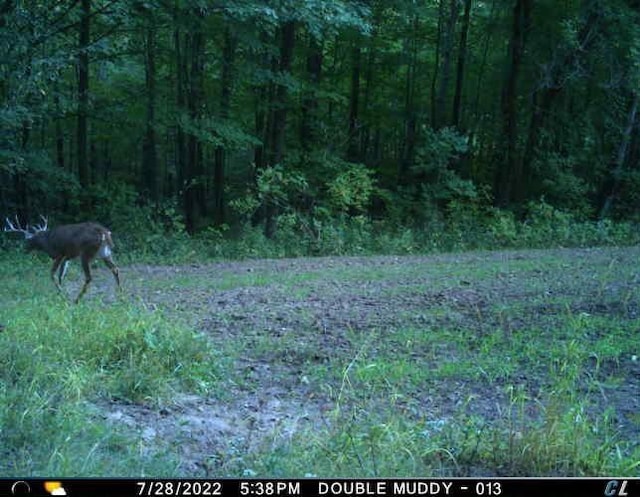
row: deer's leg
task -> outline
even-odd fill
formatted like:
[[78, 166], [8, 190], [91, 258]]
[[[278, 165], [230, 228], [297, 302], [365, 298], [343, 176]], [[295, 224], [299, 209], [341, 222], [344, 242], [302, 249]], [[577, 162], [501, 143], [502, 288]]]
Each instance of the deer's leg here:
[[81, 257], [81, 262], [83, 271], [85, 275], [85, 280], [84, 284], [75, 301], [77, 304], [86, 291], [92, 279], [91, 275], [90, 268], [91, 257], [83, 254]]
[[52, 266], [51, 273], [51, 277], [53, 282], [56, 286], [59, 291], [63, 293], [63, 290], [61, 286], [61, 280], [60, 278], [60, 284], [56, 279], [56, 272], [60, 266], [63, 261], [65, 260], [65, 256], [60, 256], [56, 258], [55, 258]]
[[64, 258], [60, 266], [58, 274], [58, 280], [61, 286], [63, 280], [66, 275], [69, 263], [69, 259]]
[[114, 277], [116, 282], [119, 289], [121, 288], [119, 274], [119, 270], [118, 268], [113, 261], [111, 257], [104, 257], [103, 260], [104, 262], [111, 271]]

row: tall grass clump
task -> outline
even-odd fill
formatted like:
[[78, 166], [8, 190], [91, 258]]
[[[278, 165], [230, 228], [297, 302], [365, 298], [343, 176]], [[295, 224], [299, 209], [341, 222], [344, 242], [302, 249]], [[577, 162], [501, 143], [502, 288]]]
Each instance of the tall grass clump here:
[[97, 394], [134, 401], [154, 401], [169, 396], [175, 389], [208, 389], [215, 383], [218, 373], [214, 353], [204, 338], [173, 319], [165, 319], [162, 313], [146, 309], [142, 304], [123, 302], [103, 306], [89, 301], [72, 306], [56, 295], [34, 298], [15, 309], [7, 324], [8, 330], [0, 338], [5, 344], [0, 354], [9, 366], [0, 374], [10, 381], [13, 375], [21, 380], [30, 377], [73, 386], [70, 391], [79, 396]]
[[0, 430], [0, 474], [62, 474], [170, 474], [174, 464], [170, 455], [160, 455], [161, 447], [143, 451], [137, 441], [141, 434], [130, 432], [126, 425], [115, 425], [107, 420], [100, 405], [124, 403], [152, 406], [168, 402], [179, 392], [207, 393], [216, 388], [221, 373], [219, 357], [207, 340], [176, 318], [169, 319], [162, 313], [146, 307], [141, 303], [123, 299], [105, 304], [89, 298], [77, 305], [70, 304], [52, 290], [40, 289], [46, 269], [28, 257], [15, 255], [0, 262], [7, 290], [0, 307], [0, 322], [6, 326], [0, 337]]

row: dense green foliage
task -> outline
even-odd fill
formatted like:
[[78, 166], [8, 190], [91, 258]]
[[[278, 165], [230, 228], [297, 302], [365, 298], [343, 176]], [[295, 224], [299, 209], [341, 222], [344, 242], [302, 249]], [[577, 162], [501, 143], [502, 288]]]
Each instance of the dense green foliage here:
[[271, 240], [282, 232], [300, 242], [302, 253], [340, 252], [338, 231], [356, 226], [392, 237], [409, 232], [415, 237], [461, 221], [487, 227], [509, 246], [541, 208], [577, 221], [638, 221], [640, 136], [637, 114], [639, 11], [633, 0], [542, 0], [343, 1], [293, 0], [220, 2], [195, 0], [4, 2], [0, 4], [0, 214], [32, 220], [40, 213], [49, 213], [56, 223], [92, 217], [103, 222], [124, 238], [201, 233], [225, 238], [259, 229]]

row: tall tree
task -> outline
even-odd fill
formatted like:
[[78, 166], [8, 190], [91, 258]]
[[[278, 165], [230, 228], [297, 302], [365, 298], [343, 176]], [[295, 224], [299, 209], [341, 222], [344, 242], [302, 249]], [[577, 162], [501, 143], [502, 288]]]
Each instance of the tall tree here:
[[[448, 0], [448, 9], [445, 9], [445, 0], [440, 0], [439, 19], [438, 24], [437, 63], [440, 62], [439, 66], [434, 73], [434, 80], [433, 87], [437, 87], [434, 99], [433, 121], [432, 125], [436, 129], [450, 124], [450, 120], [445, 111], [450, 88], [451, 72], [452, 61], [454, 52], [454, 43], [455, 29], [459, 12], [459, 0]], [[436, 77], [439, 77], [439, 84], [435, 85]]]
[[623, 169], [627, 159], [634, 129], [638, 127], [638, 120], [637, 116], [638, 112], [639, 97], [637, 92], [633, 92], [630, 101], [626, 125], [616, 152], [615, 159], [612, 164], [610, 178], [605, 187], [606, 195], [600, 211], [600, 217], [603, 218], [607, 217], [619, 192]]
[[[236, 53], [237, 39], [231, 30], [231, 26], [225, 26], [223, 44], [222, 56], [220, 101], [219, 104], [219, 114], [222, 121], [226, 123], [230, 117], [231, 100], [234, 81], [234, 69]], [[226, 148], [223, 143], [215, 147], [214, 165], [213, 186], [213, 209], [214, 223], [218, 226], [222, 225], [225, 221], [224, 189], [225, 185], [225, 171], [227, 160]]]
[[78, 177], [81, 185], [84, 189], [89, 186], [90, 176], [88, 157], [88, 113], [89, 91], [89, 56], [90, 34], [91, 6], [91, 0], [81, 0], [81, 18], [79, 26], [78, 65], [78, 106], [77, 129], [77, 147]]
[[467, 54], [467, 42], [469, 29], [472, 0], [464, 0], [464, 11], [460, 35], [458, 50], [455, 91], [453, 102], [453, 113], [452, 124], [458, 128], [461, 123], [461, 111], [463, 88], [463, 83], [465, 71], [465, 66]]
[[360, 162], [359, 117], [360, 77], [361, 73], [361, 49], [357, 39], [351, 49], [351, 72], [349, 102], [348, 137], [347, 159], [352, 162]]
[[64, 148], [64, 138], [62, 122], [62, 113], [60, 101], [60, 90], [57, 80], [54, 84], [54, 90], [55, 126], [56, 159], [58, 167], [63, 170], [65, 169]]
[[417, 126], [418, 112], [416, 98], [417, 70], [419, 45], [418, 39], [419, 27], [419, 20], [417, 15], [414, 15], [411, 24], [410, 38], [405, 41], [408, 48], [407, 53], [407, 65], [405, 81], [404, 136], [400, 161], [399, 182], [402, 184], [406, 182], [408, 173], [414, 162], [417, 137]]
[[[578, 20], [578, 30], [576, 39], [570, 41], [562, 39], [559, 46], [555, 47], [550, 61], [543, 65], [544, 70], [531, 95], [531, 114], [522, 161], [522, 171], [523, 181], [531, 188], [537, 186], [540, 178], [534, 178], [532, 165], [541, 132], [558, 98], [572, 81], [580, 78], [589, 77], [583, 70], [583, 56], [590, 51], [599, 34], [602, 13], [601, 9], [591, 7], [592, 0], [583, 0], [581, 9], [584, 13]], [[519, 198], [524, 197], [521, 192]]]
[[193, 233], [197, 228], [201, 218], [206, 212], [206, 198], [204, 184], [203, 150], [200, 135], [200, 128], [204, 112], [204, 56], [205, 42], [203, 13], [197, 9], [187, 9], [183, 11], [176, 7], [174, 11], [174, 42], [176, 58], [176, 91], [178, 111], [176, 138], [176, 151], [179, 186], [185, 218], [185, 225], [188, 232]]
[[185, 36], [183, 33], [184, 29], [181, 24], [181, 18], [180, 13], [176, 7], [174, 14], [174, 26], [173, 39], [174, 43], [176, 84], [175, 90], [176, 100], [176, 112], [177, 116], [175, 137], [176, 141], [175, 147], [176, 167], [178, 191], [182, 201], [182, 205], [184, 212], [186, 229], [190, 232], [194, 231], [193, 209], [190, 202], [190, 198], [187, 192], [191, 178], [191, 174], [187, 160], [186, 145], [186, 134], [183, 128], [183, 123], [187, 115], [186, 106], [187, 69], [186, 60], [185, 49], [183, 40]]
[[514, 199], [514, 193], [521, 191], [523, 178], [522, 173], [522, 162], [518, 157], [517, 145], [518, 135], [517, 123], [518, 117], [516, 101], [518, 97], [517, 85], [522, 65], [527, 37], [531, 28], [531, 11], [533, 0], [515, 0], [513, 11], [511, 36], [509, 40], [504, 84], [501, 99], [501, 106], [503, 125], [503, 134], [505, 138], [504, 156], [496, 178], [496, 199], [499, 205], [506, 206]]
[[[282, 165], [284, 157], [285, 143], [285, 134], [287, 122], [288, 104], [288, 92], [287, 87], [283, 80], [291, 71], [296, 28], [295, 20], [288, 20], [283, 23], [278, 30], [280, 41], [279, 62], [277, 66], [280, 79], [276, 84], [273, 96], [273, 103], [270, 113], [271, 124], [269, 128], [270, 134], [269, 141], [268, 158], [269, 166]], [[264, 208], [265, 212], [264, 231], [266, 238], [273, 238], [276, 231], [276, 217], [278, 213], [278, 207], [273, 198], [267, 197]]]
[[156, 23], [153, 12], [146, 12], [146, 25], [144, 29], [144, 37], [143, 41], [144, 53], [145, 81], [146, 103], [145, 132], [142, 145], [142, 156], [141, 181], [142, 189], [151, 201], [158, 203], [160, 199], [161, 181], [157, 152], [157, 144], [155, 127], [156, 113], [156, 39]]
[[200, 19], [187, 36], [189, 60], [190, 65], [188, 94], [189, 130], [187, 142], [187, 159], [191, 175], [189, 179], [189, 185], [186, 189], [187, 203], [190, 213], [190, 227], [194, 230], [200, 217], [206, 214], [206, 205], [204, 181], [203, 146], [197, 131], [200, 122], [203, 117], [204, 95], [204, 54], [205, 40], [202, 23]]
[[323, 47], [321, 41], [317, 40], [314, 35], [308, 35], [306, 62], [306, 67], [307, 79], [309, 87], [303, 97], [301, 107], [300, 134], [300, 143], [302, 148], [305, 152], [309, 152], [315, 144], [317, 145], [319, 138], [319, 121], [318, 110], [319, 106], [317, 97], [318, 89], [321, 80], [323, 59]]

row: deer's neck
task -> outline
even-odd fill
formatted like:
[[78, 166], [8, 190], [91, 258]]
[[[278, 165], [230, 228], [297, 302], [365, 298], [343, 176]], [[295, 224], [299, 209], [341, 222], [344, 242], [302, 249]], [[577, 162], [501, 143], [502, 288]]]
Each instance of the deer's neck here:
[[50, 231], [44, 231], [36, 234], [31, 238], [27, 242], [27, 248], [31, 250], [39, 250], [47, 253], [50, 257], [55, 258], [57, 254], [53, 248], [50, 243], [49, 237]]

